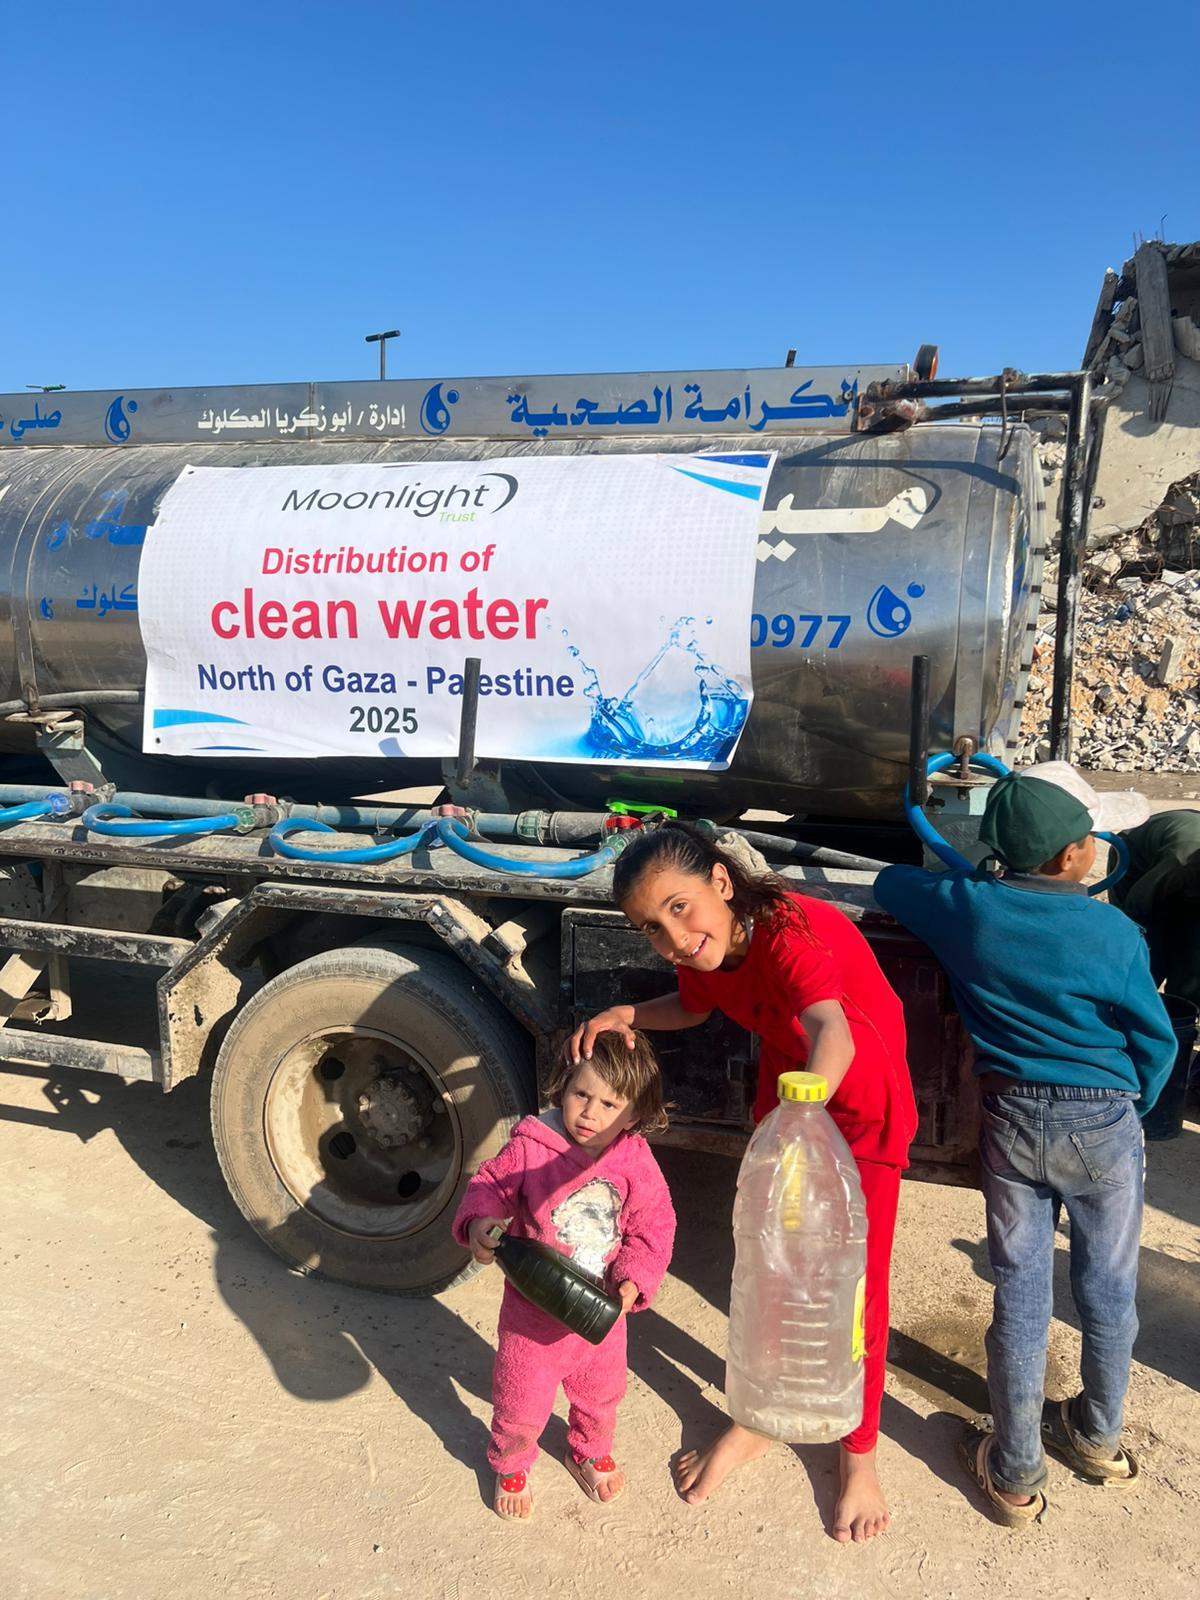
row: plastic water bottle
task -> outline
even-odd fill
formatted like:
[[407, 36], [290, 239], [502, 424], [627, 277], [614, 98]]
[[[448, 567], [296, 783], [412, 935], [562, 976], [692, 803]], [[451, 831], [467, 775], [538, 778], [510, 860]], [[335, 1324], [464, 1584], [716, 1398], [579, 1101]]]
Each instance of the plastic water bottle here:
[[752, 1430], [791, 1443], [823, 1442], [845, 1437], [862, 1421], [863, 1381], [866, 1215], [858, 1171], [846, 1142], [826, 1110], [827, 1083], [820, 1075], [789, 1071], [778, 1079], [780, 1103], [755, 1131], [741, 1164], [734, 1215], [736, 1253], [731, 1299], [726, 1391], [731, 1417]]

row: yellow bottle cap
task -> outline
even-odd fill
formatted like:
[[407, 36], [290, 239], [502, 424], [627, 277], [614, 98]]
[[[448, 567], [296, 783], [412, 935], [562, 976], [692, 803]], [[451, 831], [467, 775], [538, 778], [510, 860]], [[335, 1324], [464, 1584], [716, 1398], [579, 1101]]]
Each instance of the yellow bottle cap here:
[[804, 1071], [789, 1071], [780, 1075], [777, 1082], [778, 1097], [782, 1101], [816, 1103], [824, 1102], [827, 1098], [828, 1090], [826, 1079], [820, 1075]]

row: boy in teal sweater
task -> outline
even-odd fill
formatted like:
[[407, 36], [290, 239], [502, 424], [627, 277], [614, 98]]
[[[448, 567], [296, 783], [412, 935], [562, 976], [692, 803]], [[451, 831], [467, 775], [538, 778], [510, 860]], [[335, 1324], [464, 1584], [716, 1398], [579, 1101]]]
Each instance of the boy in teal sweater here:
[[[975, 1069], [982, 1095], [981, 1155], [990, 1260], [996, 1282], [993, 1319], [986, 1342], [994, 1430], [969, 1429], [961, 1452], [997, 1520], [1014, 1528], [1041, 1520], [1046, 1508], [1044, 1445], [1090, 1481], [1109, 1483], [1134, 1479], [1138, 1466], [1119, 1441], [1137, 1319], [1135, 1301], [1144, 1165], [1140, 1117], [1151, 1108], [1173, 1065], [1176, 1045], [1172, 1027], [1153, 982], [1141, 931], [1121, 912], [1089, 898], [1083, 886], [1095, 860], [1092, 817], [1081, 801], [1046, 779], [1013, 775], [992, 786], [979, 834], [1007, 867], [1000, 877], [894, 866], [878, 874], [876, 902], [931, 948], [945, 969], [976, 1054]], [[1051, 1313], [1055, 1227], [1064, 1205], [1070, 1218], [1071, 1282], [1083, 1332], [1082, 1393], [1058, 1406], [1043, 1401], [1046, 1344]]]

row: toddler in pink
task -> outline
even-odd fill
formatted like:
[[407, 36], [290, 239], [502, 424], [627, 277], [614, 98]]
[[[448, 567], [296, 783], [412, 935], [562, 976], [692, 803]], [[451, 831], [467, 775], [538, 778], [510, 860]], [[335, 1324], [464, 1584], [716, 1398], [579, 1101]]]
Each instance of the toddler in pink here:
[[454, 1222], [454, 1236], [483, 1263], [494, 1260], [487, 1230], [499, 1223], [511, 1234], [551, 1245], [622, 1301], [622, 1316], [598, 1347], [571, 1333], [505, 1283], [493, 1380], [493, 1419], [488, 1459], [497, 1476], [494, 1506], [500, 1516], [526, 1519], [533, 1508], [528, 1476], [561, 1382], [569, 1405], [567, 1467], [591, 1499], [608, 1502], [624, 1487], [624, 1476], [611, 1457], [616, 1411], [627, 1384], [625, 1313], [648, 1307], [670, 1262], [676, 1222], [665, 1180], [643, 1134], [666, 1127], [658, 1065], [646, 1039], [636, 1034], [632, 1047], [614, 1033], [598, 1038], [591, 1060], [565, 1064], [550, 1087], [551, 1110], [520, 1122], [502, 1152], [483, 1164], [469, 1184]]

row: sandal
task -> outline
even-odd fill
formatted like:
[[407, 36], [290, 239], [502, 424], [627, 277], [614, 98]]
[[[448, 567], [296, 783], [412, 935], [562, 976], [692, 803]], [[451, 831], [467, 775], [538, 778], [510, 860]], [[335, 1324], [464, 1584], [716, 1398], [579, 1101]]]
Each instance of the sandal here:
[[523, 1497], [529, 1504], [530, 1516], [532, 1512], [532, 1497], [528, 1482], [528, 1475], [526, 1471], [521, 1470], [506, 1474], [496, 1474], [493, 1508], [497, 1515], [507, 1520], [527, 1521], [530, 1517], [524, 1517], [517, 1513], [501, 1510], [500, 1501], [502, 1495]]
[[611, 1455], [577, 1461], [569, 1450], [564, 1457], [564, 1464], [586, 1495], [595, 1502], [603, 1504], [611, 1504], [623, 1491], [623, 1486], [606, 1499], [602, 1499], [599, 1493], [599, 1482], [589, 1482], [582, 1469], [590, 1465], [602, 1483], [619, 1470]]
[[1047, 1401], [1044, 1408], [1041, 1431], [1044, 1448], [1054, 1455], [1079, 1477], [1093, 1484], [1104, 1487], [1122, 1486], [1133, 1482], [1139, 1475], [1139, 1466], [1133, 1455], [1119, 1446], [1115, 1456], [1107, 1456], [1098, 1451], [1078, 1434], [1070, 1421], [1070, 1409], [1074, 1401], [1067, 1399], [1060, 1402]]
[[958, 1453], [969, 1474], [974, 1478], [987, 1500], [992, 1517], [1002, 1525], [1012, 1529], [1029, 1527], [1042, 1521], [1048, 1508], [1045, 1495], [1037, 1490], [1027, 1505], [1014, 1505], [1005, 1500], [993, 1482], [988, 1461], [995, 1435], [976, 1423], [966, 1429], [958, 1445]]

